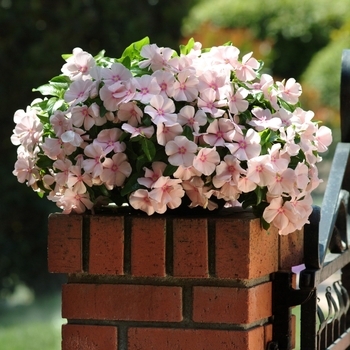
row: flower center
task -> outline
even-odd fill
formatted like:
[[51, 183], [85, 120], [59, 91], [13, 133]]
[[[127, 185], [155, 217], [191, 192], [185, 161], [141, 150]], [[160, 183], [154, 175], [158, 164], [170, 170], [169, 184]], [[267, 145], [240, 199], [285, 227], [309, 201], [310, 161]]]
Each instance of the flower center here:
[[180, 146], [182, 147], [179, 147], [178, 152], [180, 154], [186, 154], [187, 150], [184, 146]]
[[200, 161], [204, 163], [205, 161], [206, 163], [207, 158], [208, 157], [204, 154], [202, 154], [199, 159]]
[[145, 88], [142, 88], [140, 92], [141, 92], [142, 95], [145, 95], [149, 93], [149, 89], [147, 87], [143, 87]]
[[276, 174], [276, 175], [275, 179], [277, 183], [279, 183], [283, 181], [283, 177], [279, 174]]
[[117, 172], [118, 170], [118, 165], [117, 164], [113, 164], [113, 167], [112, 165], [111, 169], [113, 172]]
[[257, 165], [256, 168], [256, 172], [261, 173], [263, 170], [264, 169], [262, 165]]

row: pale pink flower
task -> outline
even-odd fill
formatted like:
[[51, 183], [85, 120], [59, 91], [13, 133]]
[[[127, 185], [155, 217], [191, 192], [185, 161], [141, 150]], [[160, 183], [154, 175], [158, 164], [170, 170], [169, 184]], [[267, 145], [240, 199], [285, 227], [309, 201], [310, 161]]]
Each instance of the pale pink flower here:
[[198, 76], [198, 91], [201, 92], [207, 89], [211, 89], [215, 91], [216, 95], [216, 99], [220, 99], [221, 94], [220, 92], [224, 87], [226, 91], [226, 84], [228, 84], [229, 76], [230, 78], [230, 73], [229, 69], [225, 68], [225, 66], [221, 66], [222, 69], [215, 69], [207, 70]]
[[251, 181], [255, 183], [259, 186], [266, 186], [274, 181], [275, 172], [273, 167], [270, 162], [270, 158], [269, 155], [264, 155], [255, 157], [248, 160], [247, 165], [248, 165], [246, 177]]
[[235, 128], [233, 123], [230, 119], [226, 119], [220, 118], [221, 119], [216, 119], [211, 123], [207, 129], [207, 133], [203, 135], [203, 140], [211, 146], [225, 146], [226, 142], [231, 142], [233, 138], [235, 132]]
[[68, 159], [58, 159], [60, 160], [56, 160], [53, 164], [54, 168], [60, 170], [60, 172], [55, 173], [55, 179], [56, 183], [60, 186], [66, 186], [68, 181], [69, 173], [70, 175], [70, 170], [72, 166], [72, 162]]
[[141, 103], [145, 104], [149, 103], [154, 96], [158, 96], [160, 94], [161, 90], [160, 86], [159, 86], [155, 77], [147, 75], [143, 75], [143, 76], [135, 78], [134, 83], [135, 86], [137, 91], [134, 97], [135, 100], [139, 100]]
[[61, 137], [62, 142], [71, 144], [73, 146], [77, 147], [81, 147], [84, 141], [83, 137], [81, 136], [86, 132], [82, 129], [71, 127], [61, 135], [60, 139]]
[[42, 136], [43, 130], [43, 126], [38, 117], [32, 115], [26, 115], [20, 120], [13, 131], [13, 135], [11, 137], [11, 142], [15, 145], [19, 145], [21, 144], [26, 147], [33, 149], [35, 145], [39, 142], [40, 137]]
[[171, 179], [167, 176], [162, 176], [152, 185], [152, 190], [148, 195], [157, 202], [161, 207], [165, 205], [172, 209], [173, 209], [181, 205], [181, 199], [184, 195], [184, 191], [181, 185], [180, 186], [181, 180], [179, 179]]
[[178, 123], [183, 126], [187, 125], [188, 126], [193, 130], [195, 135], [199, 135], [199, 127], [205, 125], [207, 122], [207, 118], [205, 112], [202, 110], [198, 110], [196, 113], [194, 107], [190, 105], [185, 105], [187, 106], [182, 107], [177, 117]]
[[152, 122], [156, 125], [163, 123], [168, 126], [175, 125], [176, 121], [175, 105], [172, 99], [166, 98], [160, 95], [156, 96], [153, 96], [150, 101], [150, 105], [146, 106], [144, 110], [147, 114], [151, 116]]
[[202, 148], [198, 153], [193, 162], [193, 166], [204, 175], [210, 175], [215, 171], [216, 167], [216, 165], [220, 163], [220, 156], [216, 150], [216, 146], [212, 148]]
[[235, 157], [231, 155], [224, 156], [224, 160], [216, 167], [216, 174], [212, 180], [213, 184], [216, 188], [220, 188], [222, 186], [227, 182], [229, 182], [233, 185], [237, 185], [241, 174], [245, 174], [246, 172], [240, 165], [239, 160]]
[[162, 123], [161, 123], [157, 125], [157, 140], [158, 144], [164, 146], [170, 141], [175, 139], [175, 137], [181, 135], [181, 134], [183, 130], [180, 124], [175, 124], [171, 126], [167, 126]]
[[288, 209], [288, 212], [292, 212], [294, 215], [289, 216], [290, 220], [294, 223], [295, 229], [301, 230], [305, 224], [309, 223], [308, 219], [312, 212], [312, 205], [313, 201], [312, 196], [308, 193], [300, 193], [299, 195], [293, 198], [289, 201], [285, 202], [284, 206]]
[[268, 128], [274, 131], [278, 130], [282, 125], [282, 123], [281, 119], [277, 117], [273, 117], [270, 110], [268, 109], [263, 109], [259, 107], [255, 107], [251, 112], [254, 116], [252, 120], [248, 122], [248, 124], [253, 126], [257, 131], [262, 131]]
[[189, 180], [193, 177], [199, 177], [202, 173], [196, 169], [192, 166], [185, 168], [183, 166], [179, 166], [175, 172], [173, 174], [174, 177], [183, 180]]
[[116, 111], [122, 102], [128, 102], [127, 100], [134, 94], [136, 90], [134, 92], [127, 87], [123, 82], [119, 81], [111, 85], [105, 85], [100, 89], [99, 94], [105, 108], [109, 111]]
[[325, 152], [328, 150], [328, 146], [332, 143], [332, 134], [331, 130], [327, 127], [325, 126], [321, 126], [316, 132], [315, 138], [314, 141], [317, 148], [317, 151], [321, 153]]
[[127, 81], [133, 77], [130, 71], [122, 64], [118, 62], [114, 62], [110, 68], [102, 68], [101, 71], [101, 77], [106, 85], [111, 85], [117, 82], [122, 81]]
[[299, 162], [295, 169], [296, 181], [296, 187], [301, 190], [305, 190], [307, 186], [310, 181], [308, 174], [309, 168], [305, 165], [307, 164], [303, 163]]
[[295, 144], [295, 140], [296, 134], [295, 129], [291, 126], [285, 129], [281, 128], [280, 129], [280, 137], [285, 143], [281, 152], [281, 154], [287, 153], [290, 156], [296, 156], [299, 152], [300, 148], [299, 144]]
[[166, 167], [166, 163], [160, 162], [153, 162], [152, 165], [152, 170], [146, 168], [146, 167], [142, 169], [145, 171], [145, 177], [140, 178], [136, 181], [140, 184], [148, 188], [152, 188], [153, 184], [162, 176], [164, 171]]
[[275, 114], [275, 116], [277, 116], [281, 119], [283, 128], [284, 127], [288, 127], [292, 125], [296, 125], [300, 124], [300, 120], [299, 119], [294, 113], [290, 112], [284, 108], [280, 108]]
[[132, 168], [129, 162], [127, 162], [127, 156], [123, 153], [117, 153], [112, 156], [112, 158], [106, 158], [103, 163], [104, 168], [100, 176], [101, 179], [104, 183], [107, 189], [112, 190], [115, 186], [119, 187], [123, 185], [126, 178], [129, 177], [132, 171]]
[[258, 61], [254, 58], [250, 56], [252, 56], [252, 52], [243, 56], [241, 64], [239, 61], [236, 65], [236, 74], [237, 78], [245, 82], [246, 81], [250, 81], [254, 80], [256, 76], [256, 72], [253, 70], [257, 70], [260, 66]]
[[144, 45], [141, 50], [140, 55], [148, 59], [139, 62], [139, 67], [142, 68], [150, 67], [153, 71], [160, 70], [168, 66], [168, 62], [172, 56], [175, 50], [168, 48], [160, 48], [155, 44], [151, 44], [149, 45]]
[[73, 153], [76, 149], [76, 147], [69, 143], [65, 143], [59, 138], [46, 138], [44, 142], [41, 146], [43, 150], [45, 155], [54, 160], [60, 158], [65, 155], [69, 155]]
[[249, 91], [240, 86], [235, 92], [235, 90], [231, 84], [230, 86], [230, 90], [227, 91], [226, 94], [228, 102], [228, 105], [230, 113], [234, 114], [238, 114], [239, 112], [243, 112], [247, 110], [249, 105], [249, 103], [245, 98], [249, 95]]
[[61, 70], [63, 74], [68, 76], [72, 80], [78, 80], [80, 79], [85, 80], [90, 78], [89, 72], [96, 64], [95, 60], [92, 55], [84, 51], [80, 48], [74, 48], [73, 51], [73, 55], [69, 57], [66, 61]]
[[170, 164], [177, 166], [189, 167], [192, 166], [194, 157], [198, 147], [195, 143], [189, 140], [184, 136], [176, 136], [173, 140], [168, 142], [165, 147], [165, 151], [168, 156], [168, 160]]
[[268, 192], [269, 190], [270, 195], [276, 196], [280, 196], [284, 193], [293, 193], [294, 184], [296, 180], [296, 176], [294, 170], [289, 168], [284, 168], [286, 169], [280, 169], [276, 172], [274, 176], [274, 180], [267, 184]]
[[232, 182], [228, 181], [230, 182], [225, 182], [222, 186], [216, 193], [216, 197], [219, 199], [223, 199], [226, 201], [236, 201], [239, 197], [241, 193], [237, 185]]
[[145, 127], [134, 127], [129, 124], [125, 123], [124, 123], [121, 128], [125, 131], [131, 134], [131, 138], [135, 137], [140, 135], [147, 138], [151, 138], [154, 133], [154, 128], [153, 126]]
[[293, 105], [297, 103], [302, 92], [302, 89], [300, 84], [295, 82], [297, 81], [293, 78], [291, 78], [287, 80], [287, 81], [284, 86], [284, 81], [280, 82], [275, 82], [278, 87], [278, 95], [284, 100], [289, 103], [293, 104]]
[[141, 119], [143, 115], [143, 113], [141, 109], [137, 106], [136, 102], [130, 102], [126, 103], [119, 104], [119, 108], [117, 114], [118, 119], [122, 121], [126, 121], [131, 125], [135, 127], [139, 124], [141, 123]]
[[275, 171], [278, 171], [279, 169], [283, 169], [287, 168], [289, 163], [290, 163], [290, 157], [287, 153], [281, 154], [281, 145], [282, 144], [278, 143], [272, 145], [271, 149], [267, 149], [270, 156], [270, 161], [272, 166]]
[[91, 104], [93, 105], [87, 106], [86, 105], [80, 106], [74, 106], [71, 111], [71, 118], [72, 122], [76, 127], [80, 127], [84, 124], [84, 129], [87, 131], [91, 129], [96, 123], [96, 120], [100, 117], [99, 113], [100, 109], [98, 105], [95, 103]]
[[230, 150], [231, 154], [235, 155], [239, 160], [248, 160], [258, 156], [261, 150], [260, 140], [260, 136], [254, 129], [249, 129], [245, 136], [240, 133], [236, 131], [234, 132], [232, 144], [226, 145]]
[[148, 215], [152, 215], [158, 208], [157, 202], [149, 196], [149, 192], [147, 190], [143, 189], [138, 189], [138, 190], [130, 194], [129, 201], [130, 205], [135, 209], [145, 211]]
[[273, 223], [273, 225], [279, 229], [279, 234], [284, 235], [289, 233], [295, 231], [296, 228], [290, 219], [294, 214], [291, 208], [284, 206], [282, 197], [279, 197], [272, 200], [268, 207], [264, 210], [263, 215], [264, 220], [269, 223]]
[[160, 94], [164, 97], [171, 97], [173, 96], [174, 88], [174, 84], [176, 80], [173, 74], [169, 72], [162, 70], [156, 70], [151, 76], [155, 77], [158, 84], [160, 88]]
[[239, 178], [237, 186], [238, 190], [244, 193], [248, 193], [254, 191], [257, 186], [257, 184], [249, 179], [248, 177], [244, 176]]
[[206, 195], [205, 196], [206, 189], [204, 188], [204, 184], [203, 180], [199, 177], [195, 176], [197, 177], [192, 177], [190, 181], [184, 181], [182, 184], [183, 189], [184, 189], [187, 196], [191, 201], [191, 203], [188, 207], [193, 208], [199, 206], [206, 208], [208, 205], [208, 199]]
[[102, 162], [103, 162], [106, 155], [101, 146], [93, 143], [85, 147], [84, 152], [85, 155], [91, 159], [84, 159], [82, 162], [82, 166], [84, 169], [85, 173], [90, 174], [91, 174], [93, 178], [100, 176], [103, 170], [103, 167]]
[[222, 107], [226, 104], [222, 101], [217, 101], [216, 98], [216, 92], [212, 89], [206, 89], [201, 92], [197, 102], [198, 108], [202, 109], [204, 112], [209, 113], [215, 118], [221, 117], [221, 116], [226, 112], [222, 109], [219, 108]]
[[94, 204], [91, 201], [88, 193], [76, 192], [70, 189], [66, 189], [64, 193], [57, 202], [57, 204], [62, 210], [63, 208], [63, 213], [68, 214], [73, 210], [75, 212], [79, 214], [85, 212], [86, 208], [88, 209], [92, 209]]
[[105, 129], [100, 132], [97, 136], [97, 138], [92, 142], [94, 143], [101, 146], [105, 153], [106, 154], [111, 153], [109, 152], [114, 151], [115, 153], [120, 152], [124, 152], [126, 148], [126, 146], [124, 142], [120, 142], [118, 141], [123, 132], [122, 131], [121, 129], [117, 128], [113, 128], [111, 129]]
[[76, 165], [69, 168], [70, 172], [68, 177], [67, 186], [75, 192], [81, 193], [85, 193], [86, 192], [86, 188], [85, 184], [90, 187], [92, 186], [92, 182], [91, 175], [86, 173], [82, 174], [81, 171], [82, 170], [80, 166]]
[[12, 173], [16, 176], [17, 176], [18, 181], [21, 183], [27, 182], [27, 186], [32, 186], [35, 182], [39, 180], [39, 170], [35, 164], [35, 161], [30, 158], [30, 157], [22, 155], [20, 155], [17, 160], [15, 164], [15, 168], [13, 172]]
[[70, 86], [67, 90], [64, 95], [64, 100], [71, 105], [75, 105], [79, 103], [81, 103], [85, 101], [89, 98], [90, 92], [93, 87], [94, 83], [90, 80], [77, 80], [72, 82]]
[[191, 70], [187, 69], [179, 72], [177, 76], [177, 80], [174, 84], [174, 88], [173, 97], [176, 101], [183, 101], [192, 102], [197, 98], [198, 94], [198, 80]]
[[70, 121], [67, 117], [62, 111], [58, 110], [56, 110], [52, 116], [50, 118], [50, 123], [52, 126], [56, 136], [59, 137], [67, 130], [69, 129], [70, 125]]
[[210, 53], [212, 57], [215, 62], [228, 65], [232, 68], [235, 68], [237, 64], [240, 51], [237, 47], [233, 46], [229, 46], [211, 47]]

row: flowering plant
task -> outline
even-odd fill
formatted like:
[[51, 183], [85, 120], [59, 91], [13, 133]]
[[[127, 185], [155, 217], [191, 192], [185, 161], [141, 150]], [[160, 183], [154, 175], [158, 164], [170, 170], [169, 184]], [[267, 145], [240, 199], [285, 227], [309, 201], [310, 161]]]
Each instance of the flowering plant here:
[[18, 156], [13, 173], [21, 184], [25, 182], [42, 196], [45, 195], [66, 213], [73, 211], [80, 213], [99, 204], [114, 203], [119, 206], [125, 203], [150, 215], [179, 207], [184, 202], [191, 208], [199, 206], [211, 210], [217, 208], [220, 201], [226, 206], [251, 207], [261, 219], [265, 228], [272, 224], [278, 228], [280, 234], [286, 234], [302, 227], [307, 222], [312, 209], [311, 193], [320, 183], [316, 163], [321, 161], [320, 152], [325, 152], [332, 140], [330, 129], [313, 121], [313, 112], [303, 110], [300, 106], [301, 85], [292, 78], [276, 82], [269, 74], [260, 74], [263, 64], [248, 54], [239, 59], [239, 49], [231, 44], [202, 50], [201, 44], [191, 39], [186, 46], [180, 46], [180, 55], [170, 48], [160, 48], [146, 38], [129, 46], [119, 59], [105, 57], [103, 50], [96, 57], [76, 47], [71, 55], [62, 55], [66, 62], [62, 68], [62, 73], [37, 89], [46, 98], [35, 99], [26, 111], [18, 110], [14, 116], [15, 127], [11, 139], [13, 144], [18, 146]]

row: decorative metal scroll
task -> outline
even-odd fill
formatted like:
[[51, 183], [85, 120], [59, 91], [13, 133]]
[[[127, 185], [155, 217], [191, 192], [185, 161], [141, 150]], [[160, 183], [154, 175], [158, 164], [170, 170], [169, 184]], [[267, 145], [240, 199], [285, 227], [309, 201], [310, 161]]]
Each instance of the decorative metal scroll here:
[[319, 304], [317, 306], [317, 312], [319, 323], [319, 328], [317, 334], [317, 340], [318, 350], [329, 349], [347, 349], [350, 345], [350, 333], [347, 332], [347, 325], [346, 318], [349, 311], [350, 302], [349, 299], [349, 295], [347, 291], [343, 286], [340, 280], [333, 283], [333, 290], [329, 285], [326, 290], [325, 297], [327, 304], [327, 312], [321, 308]]

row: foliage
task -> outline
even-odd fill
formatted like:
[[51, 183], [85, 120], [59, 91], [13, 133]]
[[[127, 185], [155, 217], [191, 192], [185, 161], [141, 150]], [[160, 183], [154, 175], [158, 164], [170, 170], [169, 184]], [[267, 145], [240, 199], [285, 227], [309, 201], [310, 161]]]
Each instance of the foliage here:
[[249, 28], [259, 40], [268, 38], [273, 41], [273, 48], [270, 56], [272, 73], [276, 76], [293, 76], [298, 78], [305, 69], [314, 53], [326, 45], [329, 41], [330, 34], [333, 29], [342, 27], [348, 8], [348, 4], [342, 0], [335, 0], [331, 2], [324, 0], [278, 0], [274, 1], [268, 0], [252, 0], [248, 1], [232, 0], [219, 0], [214, 2], [209, 0], [201, 0], [191, 10], [184, 22], [183, 30], [184, 34], [193, 36], [200, 29], [202, 24], [210, 22], [219, 27], [232, 28]]

